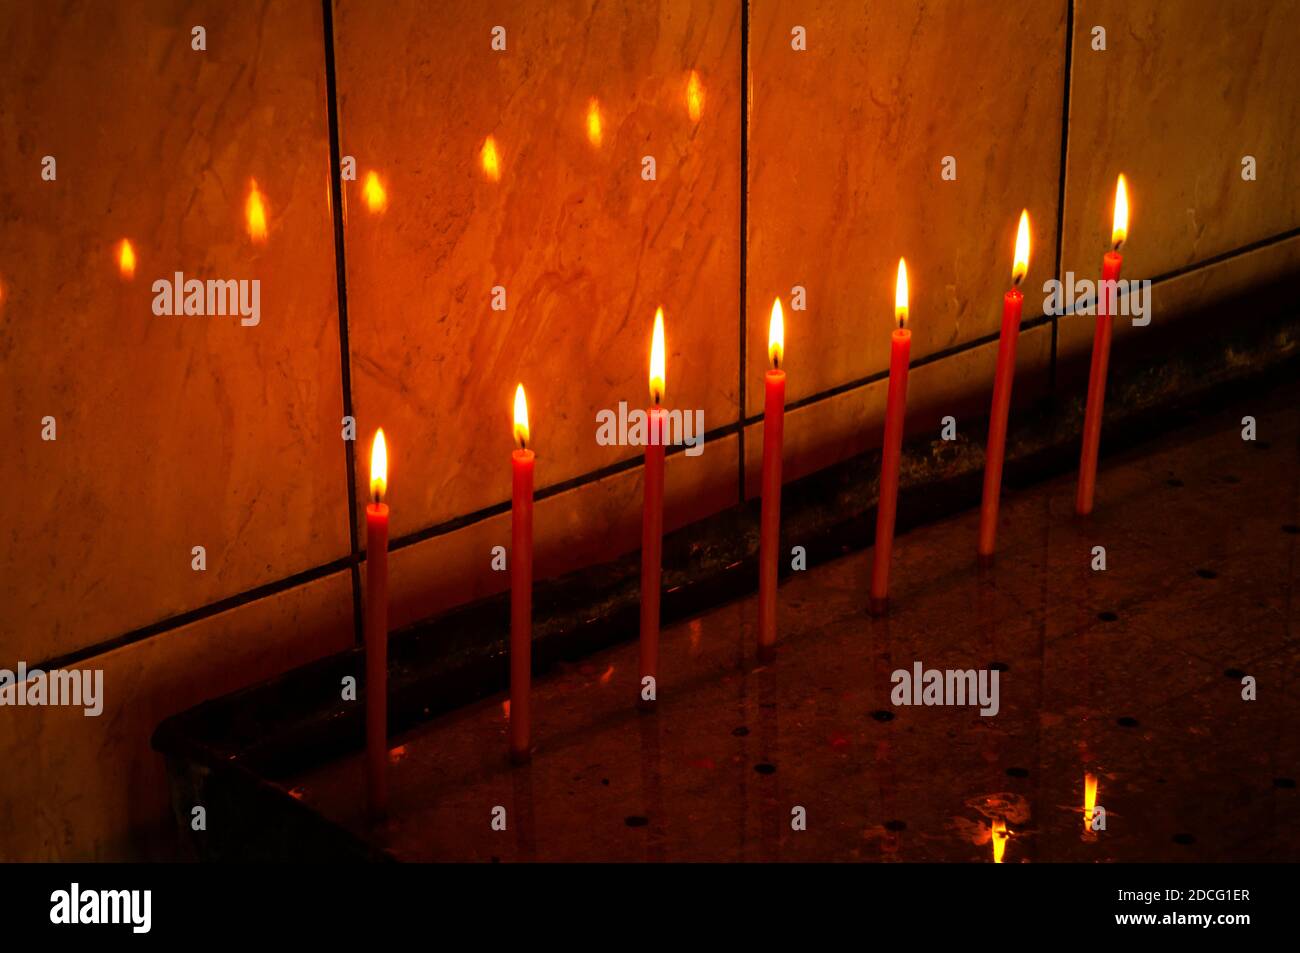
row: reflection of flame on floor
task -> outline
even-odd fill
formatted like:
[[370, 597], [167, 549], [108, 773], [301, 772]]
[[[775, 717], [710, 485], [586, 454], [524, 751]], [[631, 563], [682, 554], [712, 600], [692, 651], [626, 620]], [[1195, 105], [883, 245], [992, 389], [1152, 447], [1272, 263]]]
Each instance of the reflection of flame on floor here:
[[1004, 820], [998, 819], [993, 821], [991, 829], [992, 853], [993, 861], [996, 865], [1002, 863], [1007, 841], [1009, 834]]

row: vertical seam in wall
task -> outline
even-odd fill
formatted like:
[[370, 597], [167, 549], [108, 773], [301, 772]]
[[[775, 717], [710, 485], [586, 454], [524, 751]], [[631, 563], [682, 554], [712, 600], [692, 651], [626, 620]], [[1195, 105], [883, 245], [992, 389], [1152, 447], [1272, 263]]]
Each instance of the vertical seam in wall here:
[[[1074, 0], [1066, 0], [1067, 21], [1065, 33], [1065, 51], [1061, 130], [1061, 147], [1058, 188], [1058, 212], [1056, 236], [1056, 261], [1055, 274], [1059, 279], [1063, 263], [1063, 237], [1066, 191], [1066, 175], [1070, 113], [1074, 10]], [[1055, 396], [1058, 358], [1058, 315], [1053, 315], [1051, 321], [1051, 343], [1049, 367], [1049, 395]]]
[[[322, 0], [326, 89], [330, 161], [330, 182], [336, 266], [336, 292], [338, 312], [343, 414], [353, 418], [350, 366], [350, 349], [348, 331], [347, 288], [341, 169], [341, 156], [332, 8], [332, 0]], [[359, 566], [360, 557], [357, 524], [355, 461], [355, 440], [344, 440], [348, 510], [351, 579], [354, 625], [354, 638], [357, 644], [362, 643], [362, 623]]]
[[741, 0], [741, 40], [742, 44], [740, 102], [740, 238], [739, 261], [738, 406], [738, 501], [743, 503], [745, 499], [745, 422], [747, 411], [746, 377], [747, 299], [748, 181], [748, 107], [749, 41], [749, 0]]

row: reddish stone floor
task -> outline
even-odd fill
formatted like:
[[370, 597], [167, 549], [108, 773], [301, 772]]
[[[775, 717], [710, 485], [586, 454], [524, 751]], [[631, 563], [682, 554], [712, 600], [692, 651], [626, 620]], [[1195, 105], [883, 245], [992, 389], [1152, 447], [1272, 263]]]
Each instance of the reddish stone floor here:
[[[1290, 387], [1168, 434], [1103, 465], [1094, 516], [1073, 518], [1074, 475], [1005, 494], [997, 566], [982, 573], [975, 568], [976, 511], [916, 530], [897, 541], [890, 618], [873, 620], [866, 611], [870, 548], [795, 575], [780, 591], [781, 644], [774, 664], [756, 663], [754, 598], [705, 613], [663, 633], [659, 712], [635, 711], [635, 642], [600, 654], [537, 682], [534, 703], [536, 753], [530, 766], [508, 765], [503, 697], [448, 715], [396, 739], [392, 757], [393, 815], [373, 836], [403, 859], [685, 861], [851, 860], [990, 861], [990, 822], [1002, 819], [1010, 832], [1004, 862], [1179, 860], [1300, 860], [1300, 712], [1297, 584], [1300, 580], [1300, 387]], [[936, 669], [999, 668], [1000, 711], [987, 718], [971, 707], [895, 707], [890, 673], [916, 663]], [[294, 792], [324, 813], [360, 831], [361, 763], [349, 758], [297, 780]], [[1085, 772], [1096, 774], [1107, 830], [1084, 835], [1082, 810]], [[1242, 441], [1240, 420], [1247, 413], [1258, 419], [1258, 441]], [[1242, 700], [1244, 676], [1256, 680], [1257, 701]], [[1095, 546], [1105, 546], [1106, 571], [1091, 569]], [[807, 830], [792, 830], [794, 808], [806, 809]], [[506, 831], [491, 829], [496, 806], [506, 809]]]

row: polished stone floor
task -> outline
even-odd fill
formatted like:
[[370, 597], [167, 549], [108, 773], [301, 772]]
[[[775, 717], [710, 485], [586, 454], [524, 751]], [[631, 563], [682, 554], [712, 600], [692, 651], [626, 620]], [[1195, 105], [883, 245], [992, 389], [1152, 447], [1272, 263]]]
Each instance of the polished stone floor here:
[[[896, 543], [890, 617], [876, 620], [866, 612], [870, 548], [794, 575], [780, 590], [780, 652], [774, 664], [756, 662], [754, 598], [713, 610], [663, 632], [659, 711], [648, 716], [634, 710], [636, 643], [602, 653], [542, 679], [534, 686], [535, 755], [530, 765], [511, 768], [506, 759], [506, 709], [501, 696], [437, 720], [394, 741], [391, 819], [368, 834], [405, 860], [992, 861], [991, 825], [1001, 820], [1008, 832], [1003, 862], [1300, 860], [1300, 713], [1297, 585], [1300, 581], [1300, 387], [1291, 386], [1229, 408], [1102, 463], [1095, 513], [1085, 521], [1073, 517], [1074, 475], [1006, 492], [996, 567], [975, 568], [976, 511], [913, 531]], [[891, 673], [918, 663], [929, 669], [998, 669], [1000, 711], [988, 718], [972, 707], [892, 705]], [[361, 764], [353, 758], [298, 779], [292, 793], [342, 823], [360, 830]], [[1084, 775], [1095, 775], [1107, 829], [1084, 833]], [[1258, 439], [1242, 440], [1244, 415], [1257, 418]], [[1092, 569], [1098, 546], [1105, 548], [1105, 571]], [[491, 825], [497, 807], [505, 808], [505, 831]], [[1256, 700], [1242, 699], [1246, 677], [1254, 680]], [[798, 807], [806, 816], [806, 830], [793, 830]]]

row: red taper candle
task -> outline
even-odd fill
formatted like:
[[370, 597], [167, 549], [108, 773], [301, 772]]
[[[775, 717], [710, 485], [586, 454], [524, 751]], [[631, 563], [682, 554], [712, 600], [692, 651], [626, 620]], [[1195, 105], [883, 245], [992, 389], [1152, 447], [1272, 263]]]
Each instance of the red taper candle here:
[[783, 311], [778, 297], [772, 307], [769, 325], [769, 355], [772, 367], [765, 375], [765, 392], [762, 465], [759, 571], [759, 622], [758, 650], [760, 660], [769, 660], [775, 654], [779, 539], [782, 478], [783, 433], [786, 375], [781, 368], [784, 344]]
[[1107, 283], [1119, 281], [1123, 257], [1118, 253], [1126, 239], [1128, 222], [1128, 204], [1125, 177], [1121, 174], [1117, 180], [1112, 236], [1112, 249], [1103, 258], [1102, 281], [1097, 288], [1097, 315], [1089, 379], [1088, 396], [1084, 420], [1078, 489], [1076, 499], [1076, 514], [1089, 515], [1093, 507], [1100, 436], [1102, 424], [1110, 347], [1113, 327]]
[[367, 803], [371, 819], [381, 818], [387, 810], [387, 673], [388, 569], [387, 563], [389, 508], [383, 501], [387, 483], [387, 456], [384, 436], [381, 429], [376, 431], [372, 446], [370, 488], [371, 503], [366, 508], [367, 529], [366, 572], [367, 592], [364, 643], [365, 654], [366, 750]]
[[908, 314], [908, 289], [905, 262], [900, 258], [897, 275], [895, 313], [898, 326], [891, 336], [891, 354], [885, 425], [882, 452], [882, 462], [869, 609], [874, 614], [882, 614], [887, 610], [889, 570], [894, 533], [910, 354], [910, 332], [906, 326]]
[[531, 749], [531, 729], [530, 706], [533, 533], [533, 498], [535, 455], [528, 447], [529, 429], [526, 400], [523, 385], [518, 384], [514, 406], [514, 435], [519, 446], [512, 455], [511, 633], [510, 638], [510, 755], [514, 761], [527, 761]]
[[652, 404], [648, 417], [649, 431], [645, 454], [644, 500], [643, 515], [638, 700], [642, 707], [652, 707], [657, 698], [658, 654], [662, 549], [666, 411], [660, 405], [665, 393], [665, 348], [662, 307], [656, 311], [652, 340], [649, 381]]
[[995, 548], [1001, 481], [1004, 460], [1009, 410], [1015, 370], [1015, 358], [1024, 297], [1018, 287], [1027, 273], [1029, 254], [1029, 223], [1027, 211], [1022, 211], [1018, 228], [1013, 264], [1013, 286], [1005, 295], [987, 444], [978, 541], [978, 557], [982, 565], [991, 563]]

